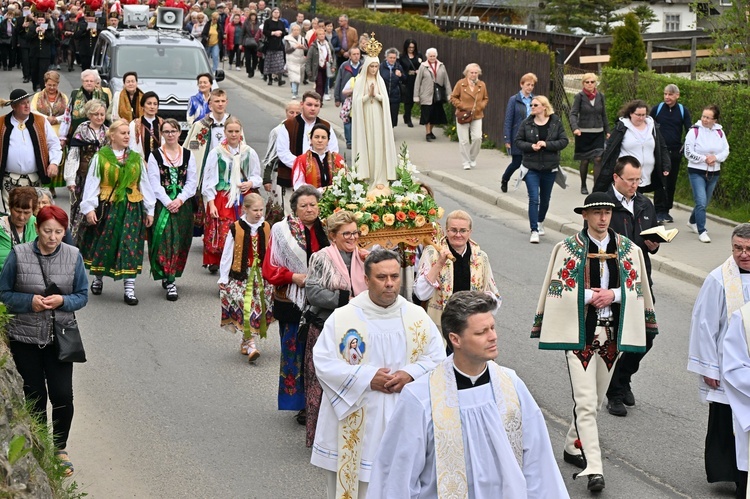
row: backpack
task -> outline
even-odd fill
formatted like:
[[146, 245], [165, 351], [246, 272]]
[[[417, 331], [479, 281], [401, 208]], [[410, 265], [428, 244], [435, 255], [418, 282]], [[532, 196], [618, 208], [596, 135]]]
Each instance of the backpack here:
[[[655, 116], [659, 116], [658, 115], [664, 105], [664, 102], [660, 102], [657, 107], [656, 111]], [[684, 108], [682, 104], [681, 103], [677, 103], [681, 116], [684, 120]]]
[[[723, 138], [724, 136], [723, 131], [724, 130], [718, 129], [716, 130], [720, 138]], [[695, 137], [697, 140], [698, 134], [698, 127], [693, 126], [692, 128], [694, 131]]]

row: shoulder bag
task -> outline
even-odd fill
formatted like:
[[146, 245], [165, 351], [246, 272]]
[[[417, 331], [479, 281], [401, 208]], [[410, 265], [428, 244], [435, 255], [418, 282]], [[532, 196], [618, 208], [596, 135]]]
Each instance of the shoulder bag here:
[[475, 94], [474, 99], [474, 104], [471, 110], [467, 111], [456, 108], [455, 111], [456, 120], [458, 124], [467, 124], [473, 121], [475, 108], [476, 108], [477, 97]]
[[[51, 316], [53, 324], [53, 329], [52, 340], [57, 348], [57, 357], [59, 362], [77, 362], [81, 363], [86, 362], [86, 356], [77, 322], [75, 320], [70, 326], [66, 327], [58, 323], [53, 309]], [[35, 253], [39, 263], [45, 285], [44, 297], [55, 294], [62, 294], [55, 282], [50, 283], [45, 272], [40, 255]]]

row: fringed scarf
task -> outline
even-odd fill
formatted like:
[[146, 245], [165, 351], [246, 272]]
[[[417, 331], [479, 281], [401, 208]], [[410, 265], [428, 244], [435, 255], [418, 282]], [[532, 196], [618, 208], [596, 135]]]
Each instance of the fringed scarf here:
[[95, 174], [106, 185], [116, 187], [112, 195], [111, 202], [116, 203], [125, 199], [127, 195], [127, 191], [133, 184], [137, 184], [140, 180], [142, 159], [138, 153], [131, 150], [126, 150], [127, 156], [124, 163], [119, 162], [114, 152], [110, 146], [105, 146], [97, 152], [99, 156], [98, 167]]
[[52, 103], [48, 100], [46, 92], [41, 92], [36, 102], [35, 111], [47, 117], [56, 117], [64, 115], [66, 111], [68, 102], [66, 97], [63, 93], [58, 91], [55, 99]]
[[[300, 219], [289, 214], [285, 220], [274, 225], [272, 231], [270, 259], [273, 266], [286, 268], [292, 272], [306, 274], [308, 258], [307, 251], [307, 244], [305, 236], [305, 228]], [[304, 308], [306, 297], [304, 288], [300, 288], [296, 284], [292, 283], [288, 285], [287, 298], [301, 310]]]
[[343, 290], [347, 290], [351, 292], [351, 298], [368, 289], [364, 279], [364, 263], [357, 248], [352, 254], [351, 270], [347, 268], [338, 248], [332, 245], [322, 249], [318, 253], [325, 257], [319, 259], [319, 264], [322, 270], [320, 284], [324, 289]]
[[131, 98], [126, 90], [122, 90], [119, 97], [118, 106], [118, 113], [121, 118], [129, 122], [142, 116], [142, 108], [140, 102], [143, 92], [137, 88], [134, 93], [133, 97]]
[[223, 180], [230, 188], [226, 207], [231, 208], [238, 202], [241, 194], [239, 184], [247, 179], [243, 167], [244, 164], [249, 163], [249, 157], [252, 150], [250, 146], [240, 142], [239, 147], [239, 153], [233, 154], [229, 148], [228, 142], [225, 138], [221, 143], [219, 151], [227, 162], [228, 166], [224, 171]]

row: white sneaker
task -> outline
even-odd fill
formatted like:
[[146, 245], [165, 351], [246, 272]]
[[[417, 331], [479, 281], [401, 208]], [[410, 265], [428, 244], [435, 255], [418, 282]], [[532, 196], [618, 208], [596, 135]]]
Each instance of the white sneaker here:
[[708, 231], [705, 231], [701, 233], [698, 238], [699, 240], [700, 241], [704, 243], [709, 243], [712, 241], [711, 240], [707, 232]]
[[236, 71], [240, 71], [243, 69], [240, 67], [236, 67]]
[[476, 161], [471, 161], [470, 164], [471, 167], [474, 168], [478, 165], [477, 164]]
[[538, 225], [538, 232], [539, 236], [544, 236], [545, 234], [543, 223], [539, 222]]
[[329, 101], [331, 100], [330, 94], [325, 94], [324, 96], [324, 100]]
[[692, 232], [698, 234], [698, 231], [697, 224], [693, 223], [691, 223], [688, 221], [686, 225], [689, 227]]
[[463, 170], [471, 170], [471, 168], [470, 164], [464, 164], [463, 166]]
[[533, 244], [538, 244], [540, 241], [539, 237], [539, 233], [536, 231], [532, 231], [531, 233], [529, 242]]

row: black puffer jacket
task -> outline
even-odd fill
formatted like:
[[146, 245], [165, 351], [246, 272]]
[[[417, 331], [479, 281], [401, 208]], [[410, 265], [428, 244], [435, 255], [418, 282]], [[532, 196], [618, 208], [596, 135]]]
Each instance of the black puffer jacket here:
[[562, 121], [556, 114], [551, 114], [549, 118], [549, 125], [546, 142], [546, 147], [538, 151], [532, 150], [532, 145], [539, 141], [539, 126], [535, 124], [533, 114], [526, 118], [521, 124], [514, 141], [514, 147], [522, 151], [523, 157], [523, 165], [530, 170], [543, 171], [550, 171], [560, 166], [560, 152], [568, 145], [569, 141], [566, 135]]

